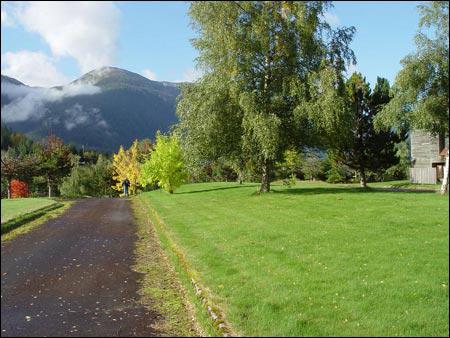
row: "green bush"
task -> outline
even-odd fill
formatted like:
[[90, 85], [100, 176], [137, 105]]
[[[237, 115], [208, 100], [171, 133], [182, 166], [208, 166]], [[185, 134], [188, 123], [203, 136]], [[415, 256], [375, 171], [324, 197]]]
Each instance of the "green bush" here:
[[158, 186], [172, 194], [176, 188], [186, 181], [187, 177], [187, 172], [184, 163], [180, 144], [178, 138], [174, 135], [170, 136], [166, 136], [158, 132], [156, 136], [156, 144], [153, 152], [151, 152], [141, 167], [141, 171], [140, 182], [143, 187], [157, 183]]
[[289, 149], [285, 151], [283, 155], [283, 161], [276, 163], [275, 172], [276, 178], [281, 179], [285, 185], [291, 186], [296, 184], [296, 179], [299, 178], [301, 179], [305, 177], [302, 171], [303, 159], [301, 155], [297, 151]]
[[89, 187], [92, 176], [92, 171], [90, 166], [83, 166], [79, 165], [74, 167], [73, 168], [69, 177], [64, 178], [59, 188], [62, 196], [70, 198], [80, 197], [87, 196], [86, 192], [93, 190]]
[[116, 195], [115, 191], [111, 188], [113, 184], [112, 179], [112, 171], [110, 162], [101, 155], [100, 154], [96, 164], [78, 165], [74, 166], [69, 177], [64, 178], [59, 188], [62, 196], [70, 198], [89, 196], [101, 197], [106, 196], [112, 196]]
[[327, 180], [325, 180], [329, 183], [347, 183], [351, 181], [352, 179], [352, 174], [351, 172], [339, 167], [332, 167], [327, 173]]
[[340, 164], [337, 162], [330, 159], [330, 168], [327, 172], [327, 177], [326, 181], [329, 183], [347, 183], [351, 181], [353, 177], [353, 173], [351, 169], [347, 166]]
[[233, 169], [231, 165], [228, 161], [221, 159], [219, 159], [211, 164], [211, 174], [210, 181], [225, 181], [227, 182], [232, 181], [236, 181], [237, 179], [237, 174]]
[[409, 170], [411, 163], [410, 151], [410, 147], [407, 141], [403, 141], [395, 145], [396, 155], [399, 160], [399, 163], [391, 167], [386, 170], [384, 180], [401, 180], [409, 178]]
[[1, 179], [1, 198], [6, 198], [8, 194], [7, 193], [8, 187], [8, 183], [7, 179], [2, 176]]
[[327, 156], [323, 156], [317, 151], [310, 150], [305, 152], [303, 161], [301, 169], [304, 175], [306, 180], [326, 180], [326, 173], [329, 169], [329, 161], [327, 160]]

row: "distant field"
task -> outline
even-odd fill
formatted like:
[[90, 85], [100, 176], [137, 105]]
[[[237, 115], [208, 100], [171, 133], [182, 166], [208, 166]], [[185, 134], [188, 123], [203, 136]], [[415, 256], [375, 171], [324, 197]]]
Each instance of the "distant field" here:
[[214, 303], [218, 305], [239, 334], [254, 336], [333, 335], [348, 336], [447, 335], [449, 327], [448, 312], [449, 235], [448, 226], [448, 197], [433, 193], [398, 192], [362, 190], [352, 185], [336, 185], [304, 182], [290, 188], [274, 184], [272, 193], [261, 195], [255, 194], [258, 186], [254, 184], [218, 183], [193, 184], [183, 186], [172, 195], [157, 190], [137, 196], [148, 206], [155, 209], [165, 225], [165, 236], [169, 236], [184, 253], [189, 264], [195, 271], [201, 283], [210, 290]]
[[44, 198], [20, 198], [16, 199], [1, 199], [1, 223], [4, 223], [15, 218], [32, 212], [37, 210], [51, 205], [57, 202], [50, 199]]

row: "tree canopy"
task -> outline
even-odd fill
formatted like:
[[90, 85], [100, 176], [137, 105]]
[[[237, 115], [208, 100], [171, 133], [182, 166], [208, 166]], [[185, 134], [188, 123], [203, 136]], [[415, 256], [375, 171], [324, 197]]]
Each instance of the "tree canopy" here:
[[140, 183], [144, 186], [151, 184], [155, 184], [172, 194], [176, 188], [180, 186], [186, 179], [187, 175], [184, 164], [180, 144], [178, 138], [174, 135], [170, 136], [166, 136], [158, 132], [156, 138], [156, 144], [153, 152], [149, 154], [146, 160], [141, 167]]
[[131, 194], [136, 194], [139, 185], [140, 169], [140, 164], [139, 160], [140, 156], [138, 143], [139, 144], [138, 140], [135, 140], [129, 149], [125, 150], [121, 145], [117, 154], [113, 154], [113, 161], [112, 165], [113, 175], [113, 179], [115, 183], [112, 188], [120, 192], [123, 190], [122, 183], [127, 177], [130, 183], [129, 189]]
[[49, 135], [48, 137], [42, 140], [38, 153], [39, 159], [39, 172], [47, 179], [48, 197], [52, 197], [52, 187], [61, 181], [66, 176], [70, 173], [73, 163], [71, 157], [72, 155], [69, 148], [64, 144], [62, 140], [54, 135]]
[[448, 74], [449, 54], [449, 24], [448, 17], [449, 1], [431, 1], [419, 6], [420, 16], [419, 30], [415, 38], [417, 48], [416, 52], [406, 56], [401, 62], [403, 67], [396, 77], [392, 90], [393, 98], [383, 109], [377, 118], [377, 127], [394, 128], [398, 130], [422, 129], [435, 134], [444, 133], [448, 135], [449, 125], [449, 98], [448, 94], [449, 86]]
[[198, 66], [206, 74], [196, 83], [183, 89], [177, 112], [180, 118], [180, 133], [183, 145], [187, 152], [196, 155], [198, 161], [223, 156], [235, 159], [236, 163], [251, 162], [255, 164], [261, 178], [260, 192], [269, 192], [274, 165], [286, 149], [299, 147], [307, 142], [309, 122], [301, 107], [302, 103], [311, 99], [308, 83], [312, 74], [319, 72], [325, 64], [339, 74], [344, 71], [346, 62], [354, 61], [354, 55], [349, 46], [354, 31], [354, 27], [332, 29], [323, 18], [324, 12], [332, 5], [328, 2], [317, 1], [293, 2], [228, 1], [224, 2], [192, 2], [189, 12], [193, 26], [199, 34], [192, 44], [199, 50]]
[[402, 139], [390, 130], [376, 131], [374, 124], [374, 120], [377, 115], [384, 105], [390, 101], [389, 89], [389, 83], [386, 79], [378, 77], [373, 92], [363, 76], [359, 73], [354, 73], [346, 82], [344, 100], [345, 104], [343, 108], [345, 113], [341, 115], [343, 128], [339, 128], [337, 134], [334, 130], [332, 133], [335, 137], [331, 138], [328, 145], [334, 159], [343, 164], [358, 171], [360, 175], [360, 182], [362, 187], [366, 186], [366, 177], [367, 171], [379, 172], [397, 164], [398, 160], [396, 156], [395, 145]]

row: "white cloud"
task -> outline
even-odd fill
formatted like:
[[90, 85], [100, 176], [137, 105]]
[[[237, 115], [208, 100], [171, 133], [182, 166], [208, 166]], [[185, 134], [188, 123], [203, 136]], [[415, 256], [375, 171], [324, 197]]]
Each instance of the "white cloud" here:
[[42, 86], [46, 87], [65, 84], [70, 81], [67, 77], [59, 72], [54, 65], [53, 62], [48, 56], [41, 52], [35, 52], [25, 50], [17, 52], [7, 52], [2, 55], [2, 59], [7, 67], [2, 69], [2, 74], [12, 77], [30, 86]]
[[1, 25], [8, 26], [14, 26], [14, 22], [10, 15], [4, 10], [2, 8], [1, 13]]
[[[1, 89], [2, 95], [6, 95], [11, 101], [10, 103], [2, 107], [2, 118], [7, 122], [12, 122], [23, 121], [27, 119], [36, 119], [41, 117], [46, 112], [45, 103], [61, 101], [63, 98], [81, 95], [91, 95], [101, 92], [101, 88], [87, 84], [70, 84], [59, 89], [53, 88], [34, 88], [2, 82]], [[71, 113], [70, 111], [65, 113]], [[76, 122], [79, 123], [78, 119]]]
[[65, 117], [64, 124], [66, 129], [70, 131], [75, 127], [82, 125], [90, 124], [91, 125], [95, 125], [106, 128], [107, 126], [106, 121], [101, 118], [100, 114], [100, 109], [96, 108], [84, 109], [81, 104], [76, 103], [70, 108], [65, 110]]
[[335, 27], [339, 25], [340, 24], [340, 20], [338, 16], [336, 14], [329, 12], [325, 12], [323, 15], [324, 19], [331, 27]]
[[29, 31], [38, 33], [48, 44], [54, 56], [67, 56], [75, 58], [81, 71], [84, 73], [96, 68], [113, 64], [115, 59], [117, 35], [120, 12], [113, 2], [83, 1], [79, 2], [65, 1], [38, 1], [36, 2], [29, 2], [17, 9], [17, 20]]
[[142, 75], [147, 78], [151, 80], [155, 81], [157, 80], [157, 76], [156, 73], [155, 73], [149, 69], [146, 69], [142, 71]]
[[189, 68], [183, 72], [182, 78], [179, 80], [175, 80], [172, 82], [193, 82], [199, 79], [203, 74], [203, 72], [194, 68]]

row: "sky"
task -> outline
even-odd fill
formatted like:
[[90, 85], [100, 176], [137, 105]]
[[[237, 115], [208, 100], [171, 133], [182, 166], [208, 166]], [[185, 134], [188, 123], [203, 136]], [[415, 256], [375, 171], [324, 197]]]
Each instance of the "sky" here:
[[[188, 14], [189, 3], [171, 1], [142, 2], [138, 1], [122, 2], [16, 2], [1, 1], [1, 72], [29, 85], [46, 87], [66, 84], [91, 70], [104, 66], [114, 66], [138, 73], [153, 80], [177, 82], [196, 80], [201, 74], [195, 67], [195, 59], [198, 54], [189, 41], [195, 37]], [[350, 72], [355, 70], [361, 72], [373, 86], [378, 76], [385, 77], [392, 83], [401, 67], [400, 60], [415, 50], [414, 39], [418, 27], [419, 17], [417, 6], [420, 2], [406, 1], [375, 1], [371, 2], [337, 1], [324, 18], [333, 26], [353, 26], [357, 29], [351, 46], [356, 55], [358, 65], [349, 67]]]

